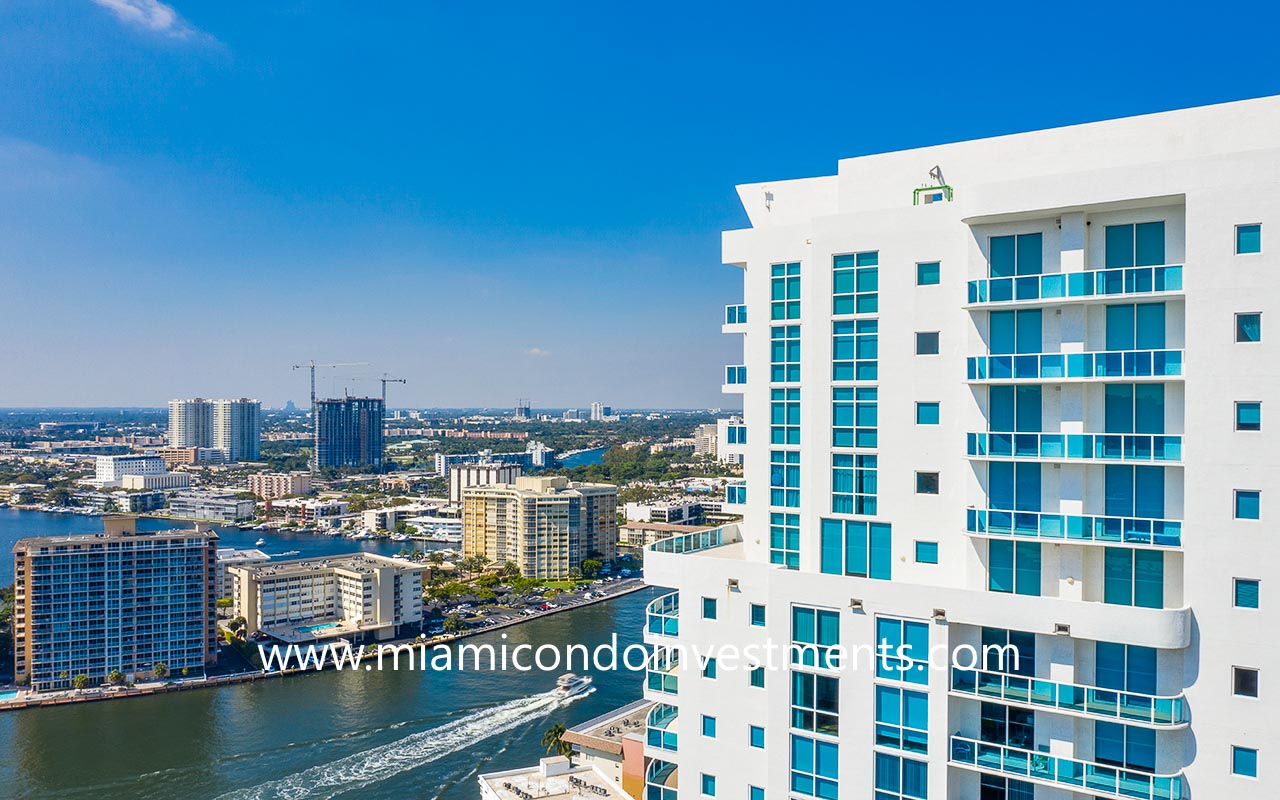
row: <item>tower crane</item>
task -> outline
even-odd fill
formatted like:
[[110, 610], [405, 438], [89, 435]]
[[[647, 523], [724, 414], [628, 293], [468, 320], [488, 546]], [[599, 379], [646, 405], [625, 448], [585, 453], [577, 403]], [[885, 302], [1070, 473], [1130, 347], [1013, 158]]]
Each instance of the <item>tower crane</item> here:
[[314, 415], [315, 411], [316, 393], [315, 382], [315, 376], [317, 367], [329, 368], [359, 366], [367, 366], [367, 362], [331, 363], [319, 364], [311, 359], [307, 364], [293, 365], [292, 369], [310, 369], [310, 394], [311, 410]]
[[382, 376], [379, 380], [382, 388], [382, 399], [385, 409], [386, 399], [386, 388], [388, 383], [393, 383], [406, 384], [406, 380], [401, 378], [395, 378], [384, 372]]

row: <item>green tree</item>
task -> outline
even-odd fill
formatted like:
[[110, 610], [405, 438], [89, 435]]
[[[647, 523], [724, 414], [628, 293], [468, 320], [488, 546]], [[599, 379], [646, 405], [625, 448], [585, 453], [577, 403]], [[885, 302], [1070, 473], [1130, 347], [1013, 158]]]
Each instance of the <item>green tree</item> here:
[[170, 671], [167, 665], [162, 662], [158, 662], [153, 665], [152, 670], [153, 675], [158, 678], [165, 678], [169, 676]]
[[456, 633], [461, 631], [466, 627], [459, 615], [455, 613], [450, 615], [443, 620], [443, 629], [448, 633]]
[[440, 551], [433, 551], [428, 554], [426, 558], [427, 563], [434, 569], [438, 569], [445, 563], [445, 557]]
[[521, 574], [519, 567], [516, 562], [508, 560], [502, 564], [499, 569], [498, 574], [501, 578], [506, 579], [519, 578]]
[[547, 729], [542, 736], [541, 743], [546, 749], [547, 753], [566, 757], [572, 759], [574, 751], [570, 743], [564, 741], [563, 737], [567, 731], [566, 726], [557, 722]]
[[231, 608], [234, 604], [233, 598], [228, 597], [226, 598], [220, 598], [215, 601], [215, 607], [219, 609], [226, 609]]
[[116, 686], [122, 685], [125, 681], [125, 675], [118, 669], [113, 669], [106, 675], [107, 682]]
[[72, 688], [79, 690], [88, 688], [91, 682], [89, 676], [82, 674], [77, 674], [72, 680]]
[[582, 562], [581, 571], [583, 578], [588, 579], [593, 579], [598, 576], [603, 565], [599, 560], [592, 559], [588, 559]]

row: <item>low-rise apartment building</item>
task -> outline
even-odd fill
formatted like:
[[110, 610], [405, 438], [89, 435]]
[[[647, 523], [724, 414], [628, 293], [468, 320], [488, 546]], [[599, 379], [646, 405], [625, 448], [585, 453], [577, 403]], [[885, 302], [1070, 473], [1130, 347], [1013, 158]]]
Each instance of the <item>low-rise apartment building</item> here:
[[170, 501], [170, 515], [174, 517], [209, 520], [224, 522], [233, 522], [254, 517], [255, 500], [237, 498], [236, 493], [205, 490], [194, 490], [177, 493]]
[[286, 473], [261, 473], [248, 475], [248, 490], [260, 498], [266, 500], [273, 500], [293, 496], [304, 495], [310, 492], [312, 488], [312, 481], [309, 472], [294, 472]]

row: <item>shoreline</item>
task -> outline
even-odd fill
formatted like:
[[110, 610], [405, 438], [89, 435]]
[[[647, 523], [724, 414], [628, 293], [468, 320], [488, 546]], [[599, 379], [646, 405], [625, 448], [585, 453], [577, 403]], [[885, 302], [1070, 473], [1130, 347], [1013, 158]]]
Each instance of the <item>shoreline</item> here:
[[[309, 667], [267, 672], [262, 670], [205, 678], [190, 678], [130, 688], [123, 687], [92, 690], [79, 690], [79, 694], [68, 696], [60, 693], [73, 690], [59, 690], [56, 696], [30, 696], [0, 701], [0, 713], [27, 709], [167, 694], [176, 692], [218, 687], [261, 680], [284, 678], [301, 674], [318, 673], [336, 669], [328, 663], [321, 669]], [[533, 615], [453, 634], [445, 634], [418, 641], [417, 637], [390, 639], [375, 644], [387, 646], [409, 644], [431, 647], [450, 644], [460, 640], [505, 629], [561, 613], [570, 612], [587, 606], [611, 601], [651, 587], [641, 579], [633, 585], [625, 587], [606, 596], [589, 599], [570, 606], [562, 606]]]

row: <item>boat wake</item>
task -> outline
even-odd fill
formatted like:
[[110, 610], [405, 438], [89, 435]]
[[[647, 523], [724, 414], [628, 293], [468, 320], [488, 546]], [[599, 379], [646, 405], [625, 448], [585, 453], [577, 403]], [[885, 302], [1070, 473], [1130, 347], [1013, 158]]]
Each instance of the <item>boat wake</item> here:
[[547, 693], [513, 700], [473, 712], [440, 726], [406, 736], [391, 742], [257, 786], [238, 790], [222, 795], [218, 800], [327, 800], [343, 793], [361, 788], [431, 762], [470, 746], [479, 740], [495, 736], [564, 706], [584, 695], [561, 699]]

